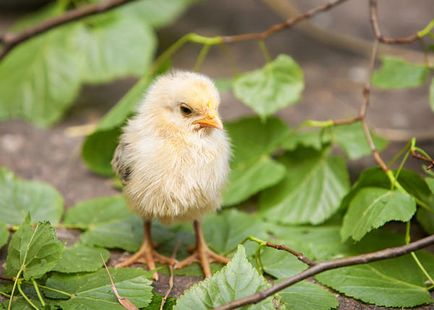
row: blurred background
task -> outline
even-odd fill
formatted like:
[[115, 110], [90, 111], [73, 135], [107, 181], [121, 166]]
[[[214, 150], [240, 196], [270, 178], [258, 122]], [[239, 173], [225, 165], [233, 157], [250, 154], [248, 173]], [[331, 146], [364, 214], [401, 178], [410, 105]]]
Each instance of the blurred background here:
[[[266, 43], [272, 57], [282, 53], [291, 55], [303, 68], [306, 82], [302, 100], [296, 105], [283, 110], [278, 114], [293, 127], [308, 119], [325, 120], [331, 118], [349, 117], [356, 114], [362, 101], [361, 91], [368, 74], [367, 67], [372, 38], [367, 1], [353, 1], [345, 3], [330, 11], [318, 15], [294, 28], [271, 36]], [[83, 83], [73, 104], [66, 112], [63, 118], [50, 127], [43, 128], [21, 120], [5, 120], [0, 122], [0, 164], [8, 167], [20, 177], [47, 181], [59, 189], [64, 196], [67, 208], [79, 200], [116, 193], [111, 180], [102, 178], [88, 171], [80, 158], [81, 143], [97, 122], [136, 82], [138, 77], [125, 75], [105, 81]], [[314, 0], [293, 1], [285, 0], [217, 0], [188, 1], [184, 0], [178, 11], [161, 25], [154, 27], [158, 41], [155, 53], [159, 54], [185, 33], [194, 32], [207, 36], [237, 34], [260, 31], [294, 14], [297, 9], [302, 11], [325, 2]], [[390, 140], [391, 144], [386, 152], [386, 158], [390, 158], [413, 136], [417, 136], [419, 145], [434, 155], [434, 113], [430, 110], [428, 102], [428, 82], [421, 88], [387, 91], [374, 90], [368, 116], [369, 123], [381, 134]], [[408, 35], [423, 28], [433, 18], [434, 6], [433, 0], [381, 0], [379, 9], [381, 26], [384, 34], [394, 36]], [[256, 41], [212, 48], [200, 71], [215, 79], [230, 78], [239, 73], [264, 66], [264, 59]], [[16, 22], [54, 3], [46, 0], [0, 0], [0, 34], [15, 28]], [[223, 92], [221, 112], [225, 121], [253, 114], [252, 110], [241, 103], [229, 92]], [[421, 46], [416, 43], [409, 46], [381, 47], [382, 54], [391, 54], [422, 64], [424, 60]], [[191, 43], [180, 50], [173, 59], [174, 67], [189, 70], [193, 68], [200, 46]], [[361, 160], [350, 162], [350, 170], [354, 176], [361, 169], [374, 164], [372, 160], [368, 157]], [[9, 68], [8, 74], [0, 75], [0, 84], [14, 75], [14, 69]], [[115, 45], [118, 39], [121, 45], [125, 32], [111, 37]], [[419, 163], [411, 160], [412, 167], [420, 167]]]

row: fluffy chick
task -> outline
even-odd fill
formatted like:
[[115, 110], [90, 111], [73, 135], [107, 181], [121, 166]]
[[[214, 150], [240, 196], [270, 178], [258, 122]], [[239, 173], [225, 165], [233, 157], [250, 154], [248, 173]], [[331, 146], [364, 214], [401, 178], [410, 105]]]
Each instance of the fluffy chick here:
[[132, 209], [145, 219], [145, 240], [139, 252], [120, 266], [126, 266], [138, 261], [145, 262], [151, 270], [155, 268], [154, 260], [169, 262], [153, 250], [150, 229], [150, 219], [157, 219], [165, 223], [190, 220], [194, 221], [196, 236], [196, 252], [183, 262], [178, 263], [179, 268], [195, 261], [200, 262], [206, 276], [210, 276], [209, 259], [226, 262], [225, 258], [219, 256], [208, 249], [203, 238], [199, 221], [202, 215], [220, 207], [222, 186], [224, 186], [229, 170], [230, 145], [218, 113], [220, 101], [219, 93], [211, 80], [206, 76], [191, 72], [175, 71], [158, 78], [149, 89], [135, 116], [130, 119], [124, 128], [112, 162], [113, 167], [124, 184], [124, 193]]

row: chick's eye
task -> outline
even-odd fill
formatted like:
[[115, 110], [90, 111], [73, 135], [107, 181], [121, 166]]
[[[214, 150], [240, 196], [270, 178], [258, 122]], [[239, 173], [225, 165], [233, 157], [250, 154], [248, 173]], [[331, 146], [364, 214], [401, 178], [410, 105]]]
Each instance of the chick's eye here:
[[181, 113], [185, 116], [190, 116], [193, 112], [191, 108], [186, 105], [184, 105], [184, 104], [180, 106]]

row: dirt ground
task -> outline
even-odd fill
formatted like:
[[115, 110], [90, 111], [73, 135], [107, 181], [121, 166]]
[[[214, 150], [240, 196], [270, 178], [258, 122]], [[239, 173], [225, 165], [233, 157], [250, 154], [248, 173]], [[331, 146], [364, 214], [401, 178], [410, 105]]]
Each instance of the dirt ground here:
[[[135, 79], [125, 79], [108, 85], [84, 87], [80, 96], [63, 122], [49, 129], [41, 129], [17, 120], [0, 123], [0, 165], [4, 165], [21, 177], [49, 182], [62, 192], [67, 208], [82, 200], [116, 193], [110, 181], [90, 173], [84, 166], [80, 158], [80, 148], [83, 137], [72, 137], [68, 133], [71, 126], [95, 123], [134, 83]], [[361, 91], [367, 72], [368, 61], [364, 53], [353, 53], [349, 48], [338, 48], [310, 37], [296, 28], [273, 36], [266, 43], [273, 56], [283, 53], [289, 54], [299, 62], [305, 71], [306, 87], [301, 102], [296, 106], [283, 110], [278, 114], [290, 124], [295, 126], [305, 119], [326, 119], [352, 116], [357, 112], [362, 100]], [[412, 136], [420, 137], [420, 145], [430, 153], [434, 155], [434, 114], [430, 110], [428, 102], [428, 84], [418, 89], [393, 91], [372, 91], [372, 105], [368, 112], [370, 124], [393, 141], [384, 157], [389, 158]], [[199, 3], [192, 7], [173, 25], [160, 31], [161, 51], [184, 33], [195, 32], [206, 35], [235, 34], [262, 30], [283, 19], [261, 1], [247, 0], [208, 0]], [[421, 29], [433, 18], [434, 6], [432, 0], [383, 0], [380, 6], [380, 20], [385, 34], [399, 36], [406, 35]], [[202, 67], [202, 71], [214, 78], [229, 77], [236, 73], [259, 67], [265, 62], [255, 42], [230, 45], [226, 52], [217, 47], [211, 51]], [[367, 2], [352, 0], [333, 10], [318, 16], [312, 22], [316, 25], [334, 32], [371, 40]], [[221, 111], [225, 121], [253, 113], [250, 109], [244, 106], [229, 94], [224, 94]], [[189, 45], [177, 54], [174, 63], [177, 68], [192, 69], [199, 46]], [[340, 309], [385, 309], [380, 307], [365, 305], [351, 299], [340, 297]], [[176, 277], [174, 293], [179, 294], [199, 278], [192, 277]], [[349, 163], [353, 176], [363, 168], [374, 164], [370, 158]], [[0, 31], [4, 30], [18, 15], [0, 13]], [[305, 9], [323, 2], [316, 0], [298, 0], [298, 6]], [[167, 285], [167, 277], [163, 277], [156, 285], [156, 291], [164, 292]], [[423, 57], [413, 52], [411, 57], [422, 63]], [[415, 51], [420, 47], [416, 44], [406, 48]], [[412, 161], [413, 167], [418, 167], [418, 163]], [[428, 306], [417, 309], [434, 309]]]

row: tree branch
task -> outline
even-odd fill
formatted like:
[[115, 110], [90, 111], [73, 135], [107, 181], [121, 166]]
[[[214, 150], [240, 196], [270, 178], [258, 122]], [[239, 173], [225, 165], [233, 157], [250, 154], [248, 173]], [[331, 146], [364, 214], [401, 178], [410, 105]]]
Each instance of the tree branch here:
[[290, 18], [281, 23], [274, 24], [266, 30], [262, 32], [241, 34], [242, 35], [222, 36], [221, 38], [224, 43], [228, 43], [248, 41], [257, 40], [263, 40], [267, 38], [273, 34], [289, 28], [306, 19], [308, 19], [317, 14], [328, 10], [348, 0], [334, 0], [309, 10], [304, 13], [292, 18]]
[[378, 4], [377, 0], [370, 0], [369, 4], [370, 8], [370, 19], [372, 27], [374, 34], [378, 41], [382, 43], [389, 44], [408, 44], [414, 42], [419, 39], [419, 37], [417, 33], [412, 34], [408, 36], [395, 38], [384, 36], [381, 32], [378, 19]]
[[11, 33], [6, 33], [0, 36], [0, 42], [3, 46], [3, 48], [0, 52], [0, 61], [12, 50], [17, 46], [22, 43], [49, 30], [86, 17], [109, 11], [118, 7], [137, 0], [109, 0], [104, 2], [83, 6], [57, 17], [51, 18], [33, 27], [25, 30], [17, 34]]
[[403, 246], [391, 248], [375, 252], [345, 258], [322, 262], [308, 268], [302, 272], [293, 276], [289, 277], [267, 289], [254, 294], [231, 302], [215, 309], [219, 310], [224, 310], [235, 309], [242, 306], [250, 304], [255, 304], [280, 291], [303, 280], [321, 273], [325, 271], [331, 270], [343, 267], [369, 263], [372, 262], [398, 257], [434, 244], [434, 235], [430, 236]]

